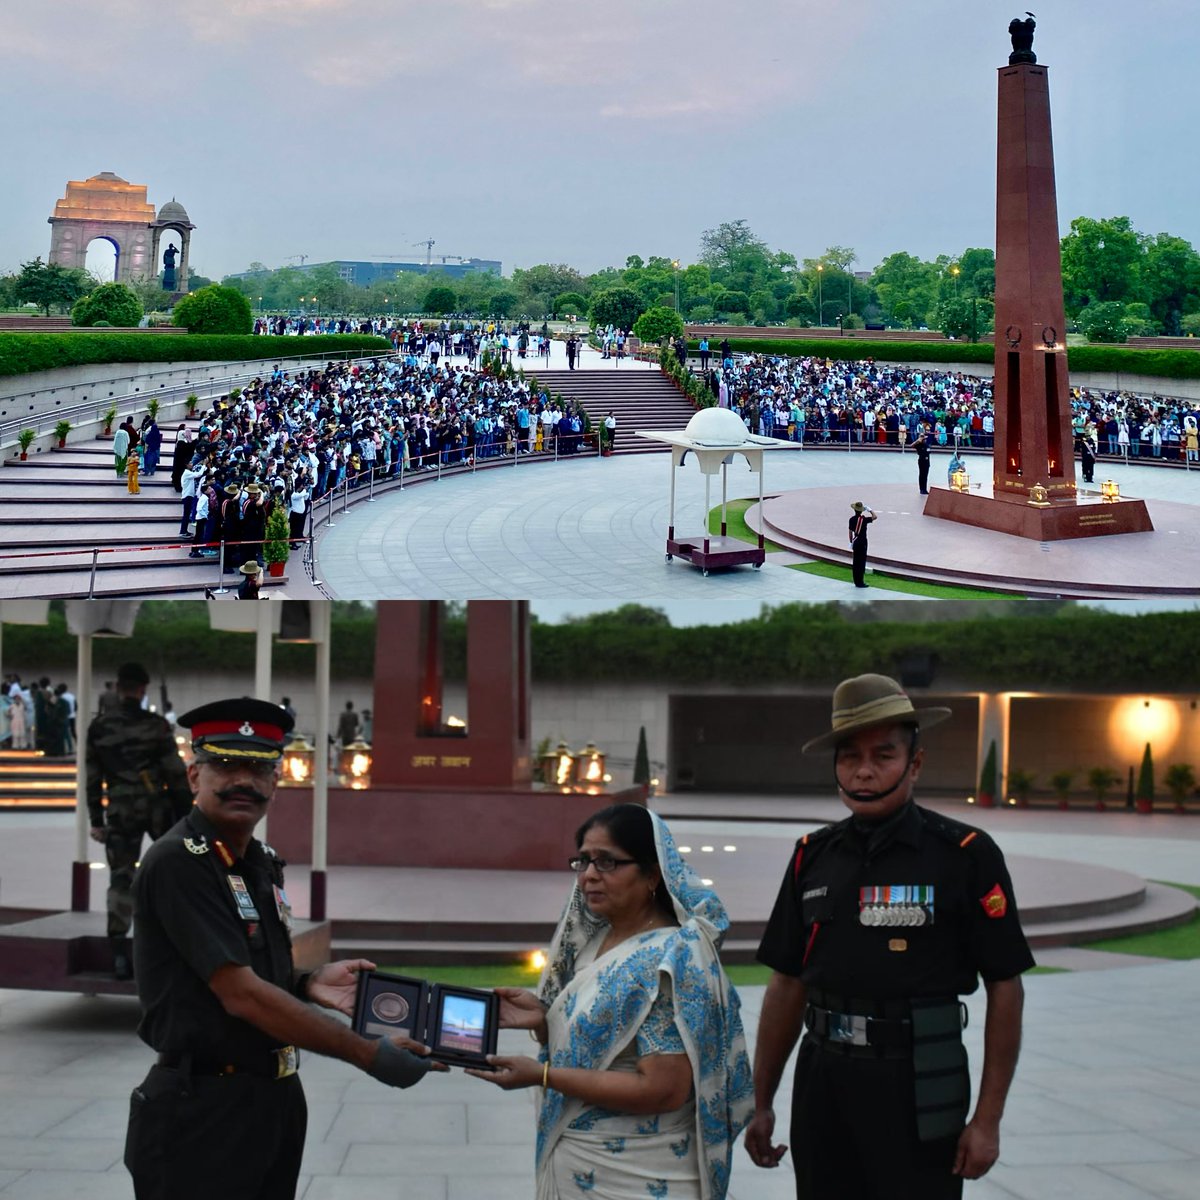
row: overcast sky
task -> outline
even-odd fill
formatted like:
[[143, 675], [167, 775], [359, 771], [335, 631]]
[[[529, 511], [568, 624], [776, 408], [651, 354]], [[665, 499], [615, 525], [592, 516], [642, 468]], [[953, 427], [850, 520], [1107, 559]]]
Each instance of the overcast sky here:
[[[505, 269], [561, 260], [587, 271], [656, 253], [695, 261], [703, 229], [742, 217], [773, 247], [814, 258], [832, 243], [853, 246], [862, 270], [900, 248], [925, 257], [994, 244], [995, 70], [1008, 59], [1007, 24], [1023, 0], [853, 0], [601, 0], [67, 0], [52, 4], [0, 0], [0, 46], [5, 64], [4, 183], [0, 196], [0, 271], [49, 250], [48, 216], [68, 181], [108, 170], [148, 187], [152, 204], [178, 197], [196, 224], [191, 264], [214, 278], [260, 260], [422, 257], [417, 240], [436, 238], [434, 253], [501, 259]], [[1200, 53], [1200, 7], [1195, 0], [1039, 0], [1035, 51], [1050, 70], [1061, 217], [1127, 215], [1145, 232], [1172, 232], [1200, 245], [1200, 160], [1195, 153], [1195, 75]]]

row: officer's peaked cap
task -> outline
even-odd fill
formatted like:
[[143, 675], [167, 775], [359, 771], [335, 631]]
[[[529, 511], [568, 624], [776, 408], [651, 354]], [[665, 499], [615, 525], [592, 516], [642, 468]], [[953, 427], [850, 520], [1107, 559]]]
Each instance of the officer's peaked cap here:
[[135, 685], [149, 685], [150, 677], [147, 671], [140, 663], [129, 662], [120, 666], [117, 673], [117, 680], [118, 684]]
[[833, 748], [854, 734], [866, 729], [899, 723], [928, 728], [944, 721], [952, 715], [952, 710], [944, 707], [914, 708], [911, 700], [896, 680], [877, 674], [865, 674], [842, 681], [833, 692], [831, 731], [811, 740], [802, 747], [802, 754], [815, 753]]
[[179, 717], [178, 724], [191, 730], [193, 749], [199, 761], [218, 759], [237, 761], [277, 762], [282, 758], [286, 736], [294, 726], [294, 718], [282, 707], [270, 702], [248, 697], [215, 701], [198, 707]]

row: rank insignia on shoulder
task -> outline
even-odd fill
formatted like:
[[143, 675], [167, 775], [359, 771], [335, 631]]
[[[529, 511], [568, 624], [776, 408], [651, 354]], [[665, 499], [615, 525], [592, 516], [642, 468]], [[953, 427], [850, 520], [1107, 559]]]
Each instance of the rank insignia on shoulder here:
[[981, 898], [980, 902], [988, 918], [1001, 918], [1005, 916], [1007, 911], [1008, 899], [998, 882], [985, 896]]
[[191, 853], [195, 855], [202, 855], [208, 852], [210, 848], [205, 838], [201, 836], [196, 839], [188, 838], [184, 838], [183, 843], [186, 849]]

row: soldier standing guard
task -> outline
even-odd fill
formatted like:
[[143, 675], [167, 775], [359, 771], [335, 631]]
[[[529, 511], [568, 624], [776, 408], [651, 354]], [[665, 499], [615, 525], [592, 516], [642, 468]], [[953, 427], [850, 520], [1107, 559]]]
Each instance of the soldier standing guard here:
[[368, 1039], [305, 1005], [304, 1000], [352, 1016], [359, 971], [375, 969], [367, 960], [338, 961], [298, 975], [292, 962], [291, 913], [284, 885], [283, 861], [253, 836], [277, 785], [284, 740], [294, 723], [283, 708], [262, 700], [243, 698], [212, 702], [183, 715], [178, 723], [191, 729], [195, 759], [186, 772], [196, 805], [149, 849], [136, 878], [134, 950], [142, 1015], [138, 1035], [159, 1054], [156, 1063], [132, 1094], [124, 1160], [133, 1178], [137, 1200], [287, 1200], [294, 1198], [305, 1138], [307, 1109], [298, 1073], [299, 1047], [345, 1060], [390, 1086], [407, 1087], [444, 1065], [429, 1061], [427, 1048], [405, 1037]]
[[[803, 1028], [794, 1084], [791, 1139], [799, 1200], [957, 1200], [964, 1181], [986, 1174], [999, 1155], [999, 1125], [1019, 1052], [1023, 995], [1020, 974], [1033, 965], [1002, 854], [987, 834], [913, 804], [912, 795], [924, 758], [918, 733], [951, 715], [945, 707], [916, 710], [895, 680], [877, 674], [844, 680], [833, 693], [832, 731], [805, 744], [804, 753], [834, 750], [834, 778], [850, 818], [805, 836], [796, 846], [757, 957], [773, 970], [762, 1006], [754, 1072], [757, 1111], [744, 1137], [747, 1151], [758, 1166], [776, 1167], [787, 1147], [774, 1144], [774, 1097], [786, 1062]], [[983, 1065], [975, 1111], [969, 1122], [970, 1080], [961, 1034], [965, 1010], [957, 997], [975, 991], [981, 976], [988, 994]]]
[[[145, 834], [155, 839], [191, 807], [191, 793], [170, 725], [163, 717], [141, 708], [150, 676], [139, 663], [126, 663], [118, 671], [115, 705], [104, 707], [88, 728], [86, 750], [87, 799], [92, 839], [104, 845], [111, 874], [107, 897], [107, 932], [112, 948], [115, 977], [125, 981], [133, 976], [127, 936], [132, 918], [132, 883]], [[107, 809], [102, 805], [107, 784]]]

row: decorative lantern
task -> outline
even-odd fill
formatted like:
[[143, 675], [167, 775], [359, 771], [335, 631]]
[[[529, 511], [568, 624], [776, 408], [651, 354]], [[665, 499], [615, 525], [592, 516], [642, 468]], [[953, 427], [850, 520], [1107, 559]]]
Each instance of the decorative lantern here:
[[1049, 498], [1047, 489], [1039, 483], [1030, 486], [1028, 502], [1031, 506], [1040, 507], [1049, 507]]
[[606, 780], [605, 769], [606, 754], [599, 750], [593, 742], [589, 741], [584, 748], [575, 755], [575, 781], [583, 788], [602, 788]]
[[344, 747], [341, 753], [340, 764], [340, 774], [344, 785], [356, 790], [362, 790], [369, 787], [372, 758], [369, 745], [359, 737]]
[[1112, 502], [1118, 500], [1120, 495], [1118, 483], [1111, 479], [1106, 479], [1101, 486], [1101, 493], [1104, 500]]
[[285, 748], [282, 761], [281, 784], [287, 786], [309, 786], [312, 782], [314, 757], [314, 747], [301, 735], [294, 735]]
[[964, 493], [969, 490], [969, 476], [964, 467], [960, 467], [951, 473], [951, 485], [952, 489]]
[[574, 782], [574, 770], [575, 758], [565, 741], [560, 741], [555, 749], [542, 756], [542, 781], [546, 786], [569, 788]]

